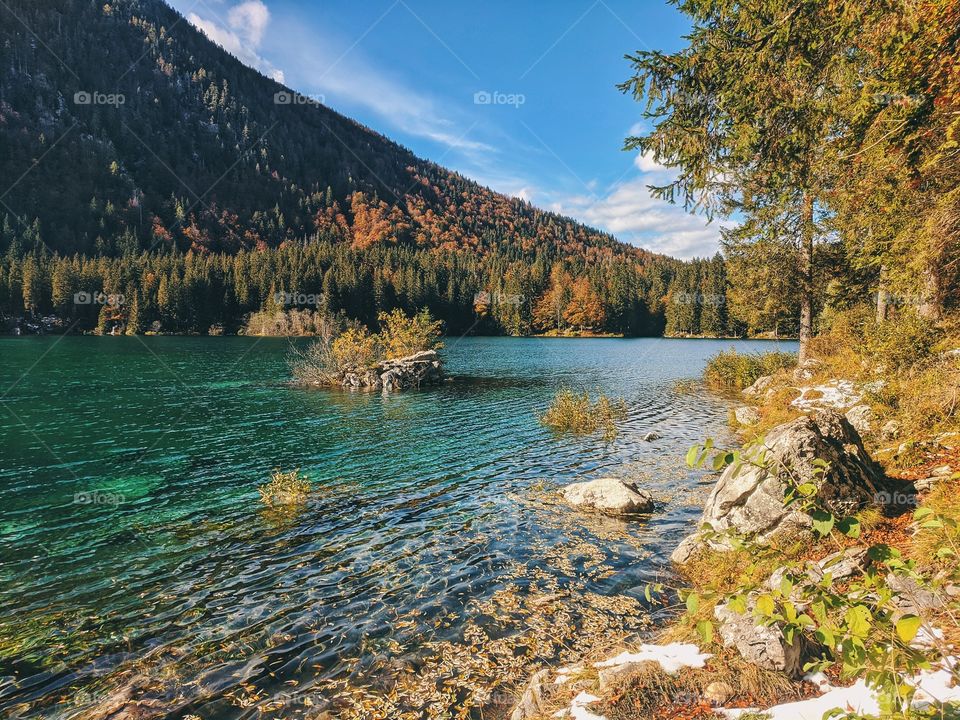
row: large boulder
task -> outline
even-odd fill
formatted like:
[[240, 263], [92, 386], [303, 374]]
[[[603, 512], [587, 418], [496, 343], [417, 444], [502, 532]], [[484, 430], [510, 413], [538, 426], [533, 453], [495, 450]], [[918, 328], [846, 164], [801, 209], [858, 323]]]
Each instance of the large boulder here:
[[575, 483], [565, 487], [561, 494], [566, 502], [576, 508], [600, 512], [608, 515], [619, 516], [653, 511], [654, 502], [651, 496], [635, 484], [624, 480], [608, 477], [585, 482]]
[[[770, 430], [763, 446], [745, 452], [749, 460], [726, 468], [707, 500], [700, 524], [706, 524], [719, 534], [727, 531], [763, 542], [782, 532], [810, 527], [810, 517], [801, 509], [784, 506], [785, 494], [790, 486], [811, 482], [816, 486], [818, 501], [838, 514], [847, 514], [882, 497], [881, 493], [892, 489], [878, 465], [869, 457], [858, 434], [845, 417], [834, 411], [820, 411], [812, 416], [799, 418]], [[684, 540], [671, 556], [676, 563], [685, 563], [703, 543], [702, 537], [697, 533]], [[723, 541], [716, 538], [708, 541], [716, 549], [725, 549]], [[817, 459], [830, 465], [825, 473], [815, 464]]]

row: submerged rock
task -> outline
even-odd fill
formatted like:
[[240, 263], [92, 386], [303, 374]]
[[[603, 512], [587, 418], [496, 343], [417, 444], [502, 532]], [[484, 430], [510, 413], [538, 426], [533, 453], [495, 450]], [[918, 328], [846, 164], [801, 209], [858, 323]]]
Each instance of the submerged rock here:
[[[783, 506], [787, 486], [808, 483], [816, 485], [818, 502], [844, 516], [881, 497], [881, 492], [891, 489], [882, 471], [867, 454], [857, 433], [846, 418], [834, 411], [822, 411], [811, 417], [802, 417], [774, 428], [766, 437], [764, 462], [747, 462], [727, 467], [708, 498], [700, 523], [707, 524], [716, 532], [728, 531], [763, 542], [782, 532], [801, 530], [810, 527], [810, 516], [801, 510]], [[696, 533], [683, 541], [671, 557], [677, 563], [685, 563], [704, 542]], [[814, 461], [824, 461], [830, 465], [824, 474]], [[710, 545], [718, 549], [726, 549], [721, 540], [711, 540]]]
[[653, 511], [654, 503], [651, 495], [634, 484], [617, 478], [600, 478], [592, 481], [571, 484], [562, 490], [562, 496], [566, 502], [577, 509], [597, 511], [609, 515], [619, 516]]
[[651, 442], [655, 440], [662, 438], [656, 431], [652, 431], [645, 434], [642, 439], [646, 442]]

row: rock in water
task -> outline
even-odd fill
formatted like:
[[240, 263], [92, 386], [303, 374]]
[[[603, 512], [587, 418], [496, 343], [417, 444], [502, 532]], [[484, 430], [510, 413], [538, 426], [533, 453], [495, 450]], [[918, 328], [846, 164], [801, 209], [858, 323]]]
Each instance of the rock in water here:
[[633, 483], [615, 478], [601, 478], [591, 481], [571, 484], [561, 491], [566, 502], [577, 509], [592, 510], [610, 515], [619, 516], [653, 511], [654, 505], [652, 497]]
[[375, 389], [390, 392], [419, 387], [440, 382], [443, 378], [442, 364], [435, 350], [425, 350], [403, 358], [380, 361], [375, 367], [344, 372], [340, 380], [343, 386], [349, 388]]
[[[783, 531], [810, 527], [810, 517], [799, 509], [784, 507], [785, 492], [789, 484], [814, 483], [819, 501], [839, 514], [845, 515], [881, 497], [881, 492], [891, 492], [893, 488], [880, 469], [867, 454], [856, 431], [845, 417], [834, 411], [824, 410], [811, 417], [802, 417], [774, 428], [766, 437], [764, 466], [747, 462], [727, 467], [708, 498], [701, 520], [718, 532], [728, 531], [763, 542]], [[675, 563], [685, 563], [703, 542], [696, 533], [684, 540], [671, 556]], [[821, 475], [813, 460], [823, 460], [830, 464], [828, 471]], [[722, 541], [713, 540], [710, 545], [723, 550]]]

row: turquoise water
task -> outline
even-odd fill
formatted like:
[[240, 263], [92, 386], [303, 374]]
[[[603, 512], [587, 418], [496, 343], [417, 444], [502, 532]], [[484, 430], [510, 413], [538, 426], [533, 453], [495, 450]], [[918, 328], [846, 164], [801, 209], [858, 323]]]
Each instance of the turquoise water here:
[[[137, 708], [138, 717], [214, 718], [309, 717], [328, 706], [340, 717], [445, 717], [437, 708], [494, 708], [509, 701], [509, 686], [496, 678], [519, 678], [538, 663], [564, 661], [593, 636], [641, 630], [643, 586], [663, 574], [668, 553], [695, 521], [707, 484], [682, 466], [687, 447], [709, 435], [728, 441], [726, 401], [679, 382], [698, 379], [707, 356], [735, 344], [742, 351], [775, 349], [768, 343], [655, 339], [591, 340], [480, 338], [447, 341], [447, 369], [456, 379], [440, 387], [393, 396], [289, 388], [286, 340], [242, 338], [0, 338], [0, 560], [0, 709], [12, 717], [105, 717], [119, 708]], [[616, 439], [556, 437], [536, 420], [563, 384], [626, 399], [629, 412]], [[564, 484], [605, 475], [635, 478], [660, 500], [650, 518], [626, 523], [579, 515], [556, 503], [554, 490]], [[302, 469], [315, 488], [301, 512], [277, 514], [263, 509], [256, 490], [273, 468]], [[641, 440], [651, 430], [663, 436], [651, 443]], [[440, 699], [420, 696], [435, 685]]]

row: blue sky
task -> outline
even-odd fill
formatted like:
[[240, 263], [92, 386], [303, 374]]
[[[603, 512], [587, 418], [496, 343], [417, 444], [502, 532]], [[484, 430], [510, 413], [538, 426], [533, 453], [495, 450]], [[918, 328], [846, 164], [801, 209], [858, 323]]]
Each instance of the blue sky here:
[[622, 150], [623, 139], [642, 122], [641, 106], [614, 87], [630, 75], [624, 53], [646, 48], [670, 50], [680, 46], [687, 23], [665, 0], [557, 0], [553, 2], [405, 0], [167, 0], [199, 28], [246, 63], [403, 144], [415, 152], [493, 188], [612, 232], [621, 240], [679, 257], [713, 254], [718, 246], [719, 228], [670, 204], [651, 199], [645, 185], [662, 181], [671, 174], [651, 160]]

